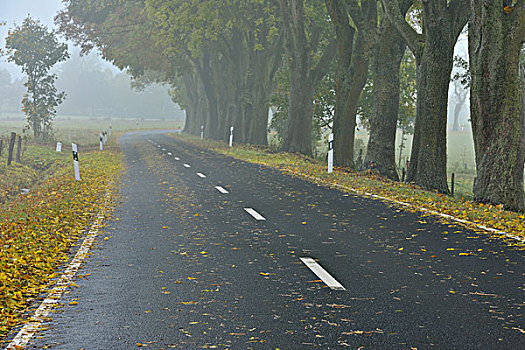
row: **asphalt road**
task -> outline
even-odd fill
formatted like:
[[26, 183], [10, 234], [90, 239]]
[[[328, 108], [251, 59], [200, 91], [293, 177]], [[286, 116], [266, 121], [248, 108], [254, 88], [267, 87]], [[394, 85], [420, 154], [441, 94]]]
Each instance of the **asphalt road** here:
[[[369, 199], [312, 184], [268, 168], [199, 150], [161, 133], [132, 133], [121, 138], [127, 166], [116, 210], [77, 279], [46, 326], [33, 340], [29, 348], [76, 349], [134, 349], [141, 345], [150, 349], [198, 349], [202, 348], [261, 349], [340, 349], [525, 349], [524, 292], [525, 271], [524, 260], [525, 252], [487, 234], [478, 234], [460, 226], [441, 223], [434, 217], [405, 211], [378, 200]], [[327, 272], [320, 279], [300, 258], [312, 258]], [[329, 287], [331, 277], [341, 285], [338, 290]], [[257, 221], [257, 213], [266, 219]]]

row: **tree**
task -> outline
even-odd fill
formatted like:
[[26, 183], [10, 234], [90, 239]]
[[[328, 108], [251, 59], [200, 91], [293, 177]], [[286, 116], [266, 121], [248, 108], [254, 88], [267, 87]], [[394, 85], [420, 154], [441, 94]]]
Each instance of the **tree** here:
[[417, 66], [417, 98], [416, 121], [412, 146], [410, 166], [407, 179], [416, 183], [427, 189], [436, 190], [442, 193], [449, 193], [446, 170], [447, 160], [446, 139], [448, 94], [450, 79], [453, 63], [453, 50], [458, 37], [469, 18], [469, 0], [422, 0], [422, 33], [418, 33], [406, 20], [400, 10], [400, 0], [382, 0], [386, 12], [391, 22], [401, 34], [415, 57]]
[[523, 175], [525, 156], [525, 121], [523, 83], [520, 79], [520, 55], [525, 39], [525, 0], [495, 0], [491, 1], [471, 0], [472, 15], [469, 27], [469, 51], [471, 82], [471, 102], [470, 107], [474, 141], [477, 173], [474, 184], [474, 196], [477, 201], [503, 205], [510, 210], [524, 211]]
[[[312, 143], [313, 150], [321, 139], [323, 129], [330, 128], [333, 122], [334, 107], [335, 103], [334, 80], [335, 70], [332, 64], [329, 71], [322, 79], [316, 87], [313, 97]], [[278, 141], [281, 146], [286, 135], [286, 125], [289, 114], [289, 93], [290, 85], [288, 68], [283, 66], [276, 76], [277, 86], [272, 96], [271, 101], [272, 105], [275, 109], [271, 123], [271, 128], [277, 132]]]
[[377, 27], [377, 5], [375, 0], [364, 0], [359, 3], [355, 1], [325, 0], [336, 35], [337, 45], [337, 63], [335, 83], [336, 99], [333, 130], [334, 134], [334, 165], [354, 168], [354, 144], [356, 121], [356, 115], [361, 92], [367, 81], [368, 68]]
[[468, 94], [468, 90], [466, 90], [459, 80], [454, 80], [453, 83], [454, 109], [453, 107], [453, 125], [452, 130], [459, 131], [459, 118], [461, 110], [465, 103]]
[[59, 105], [65, 97], [65, 92], [58, 92], [54, 84], [57, 77], [56, 74], [49, 74], [49, 70], [57, 63], [66, 60], [69, 56], [66, 44], [59, 43], [53, 31], [49, 31], [44, 25], [28, 16], [21, 25], [9, 31], [6, 40], [6, 47], [9, 62], [13, 62], [22, 67], [22, 72], [26, 74], [28, 78], [26, 83], [27, 93], [22, 100], [23, 110], [26, 115], [29, 126], [33, 131], [35, 139], [46, 140], [50, 137], [52, 119], [56, 115], [55, 107]]
[[[374, 48], [372, 73], [374, 82], [374, 111], [370, 121], [370, 134], [365, 161], [363, 167], [374, 171], [393, 180], [399, 180], [395, 162], [395, 141], [398, 122], [407, 120], [406, 107], [412, 107], [408, 99], [413, 95], [410, 90], [411, 76], [407, 74], [402, 75], [403, 86], [401, 90], [404, 98], [400, 100], [400, 66], [406, 50], [406, 45], [403, 38], [391, 23], [387, 16], [382, 15]], [[399, 2], [400, 12], [404, 17], [414, 0], [404, 0]]]
[[283, 151], [296, 152], [308, 155], [312, 155], [312, 147], [313, 97], [316, 86], [328, 71], [332, 60], [335, 54], [335, 41], [331, 34], [331, 30], [325, 6], [316, 1], [310, 3], [305, 14], [305, 0], [280, 0], [281, 12], [290, 78], [289, 115], [287, 120], [286, 135], [283, 142]]
[[455, 101], [453, 112], [453, 126], [452, 130], [457, 131], [459, 130], [459, 115], [462, 108], [468, 96], [468, 91], [470, 87], [470, 74], [469, 70], [468, 63], [465, 59], [460, 56], [456, 56], [454, 59], [454, 67], [456, 68], [456, 72], [452, 78], [453, 88], [453, 94]]

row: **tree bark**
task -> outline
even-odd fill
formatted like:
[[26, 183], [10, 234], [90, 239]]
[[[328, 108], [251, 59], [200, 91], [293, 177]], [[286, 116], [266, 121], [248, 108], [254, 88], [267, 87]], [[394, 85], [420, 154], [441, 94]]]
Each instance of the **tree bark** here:
[[[447, 173], [447, 161], [446, 138], [448, 90], [453, 63], [452, 59], [455, 42], [449, 41], [438, 35], [428, 37], [425, 43], [425, 49], [419, 60], [417, 67], [417, 112], [415, 127], [415, 132], [417, 136], [413, 138], [410, 166], [408, 173], [408, 181], [413, 181], [425, 188], [448, 194]], [[433, 28], [437, 31], [440, 28]]]
[[286, 49], [289, 61], [290, 81], [289, 112], [285, 137], [283, 143], [282, 151], [301, 153], [307, 155], [312, 155], [312, 142], [313, 96], [315, 89], [319, 82], [328, 71], [330, 63], [335, 53], [335, 40], [331, 40], [324, 50], [321, 57], [317, 63], [313, 64], [311, 54], [319, 44], [321, 28], [311, 28], [310, 38], [312, 42], [308, 41], [305, 31], [304, 0], [280, 0], [281, 11], [284, 31], [286, 38]]
[[[337, 0], [325, 0], [335, 31], [337, 44], [336, 88], [336, 101], [333, 126], [334, 138], [334, 165], [344, 167], [354, 168], [354, 145], [357, 108], [362, 89], [366, 83], [371, 50], [373, 46], [377, 22], [377, 8], [376, 1], [363, 1], [359, 4], [347, 7]], [[358, 27], [352, 27], [349, 22], [349, 14], [354, 24]]]
[[[395, 158], [395, 143], [399, 106], [399, 76], [400, 66], [406, 47], [405, 41], [385, 16], [381, 22], [374, 50], [373, 63], [374, 94], [376, 101], [373, 115], [370, 121], [370, 133], [364, 167], [395, 181], [399, 181], [399, 176], [396, 169]], [[402, 4], [401, 13], [405, 14], [413, 1], [409, 0]]]
[[468, 20], [468, 0], [432, 1], [423, 1], [423, 34], [418, 34], [406, 21], [400, 11], [399, 0], [382, 0], [386, 12], [392, 24], [397, 28], [416, 58], [417, 72], [417, 96], [416, 119], [411, 155], [410, 167], [408, 173], [407, 180], [415, 182], [425, 188], [448, 194], [448, 189], [446, 169], [447, 162], [446, 143], [446, 136], [448, 89], [453, 62], [453, 50], [458, 36]]
[[349, 24], [347, 8], [341, 1], [335, 0], [326, 0], [326, 4], [336, 33], [337, 49], [337, 58], [335, 84], [336, 100], [333, 121], [334, 145], [334, 165], [342, 167], [349, 167], [353, 168], [354, 164], [353, 159], [353, 148], [355, 128], [355, 116], [352, 124], [351, 117], [348, 112], [350, 109], [350, 84], [346, 81], [351, 79], [350, 73], [350, 69], [354, 47], [354, 37], [356, 33], [356, 29]]
[[473, 187], [475, 200], [486, 203], [501, 204], [509, 210], [524, 211], [523, 175], [525, 158], [525, 123], [523, 85], [521, 79], [519, 55], [525, 38], [525, 5], [523, 1], [517, 3], [512, 12], [506, 14], [503, 10], [503, 0], [490, 1], [471, 0], [472, 16], [469, 29], [469, 52], [471, 76], [471, 116], [476, 156], [476, 166], [477, 174]]
[[[304, 78], [308, 76], [309, 68], [303, 58], [298, 57], [290, 63], [290, 85], [289, 108], [289, 116], [287, 121], [286, 136], [283, 142], [283, 150], [292, 153], [299, 153], [312, 156], [312, 143], [313, 97], [315, 88], [309, 81]], [[310, 54], [305, 52], [305, 55]]]
[[218, 103], [216, 87], [215, 88], [213, 73], [211, 65], [212, 64], [210, 54], [206, 52], [198, 59], [193, 59], [201, 80], [207, 98], [208, 106], [208, 111], [206, 120], [204, 124], [204, 134], [206, 138], [219, 139], [218, 128], [219, 124], [218, 119]]

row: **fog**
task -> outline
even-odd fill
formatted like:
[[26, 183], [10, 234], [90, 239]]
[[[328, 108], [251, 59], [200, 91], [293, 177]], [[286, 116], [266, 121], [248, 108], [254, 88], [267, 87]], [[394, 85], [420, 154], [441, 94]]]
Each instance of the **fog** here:
[[[53, 72], [58, 75], [57, 88], [67, 94], [65, 101], [57, 109], [57, 116], [113, 117], [179, 119], [184, 117], [178, 106], [171, 101], [167, 87], [158, 85], [148, 86], [142, 91], [135, 91], [131, 88], [129, 76], [93, 53], [86, 57], [79, 57], [79, 50], [72, 43], [68, 42], [71, 58], [53, 68]], [[0, 26], [0, 48], [5, 49], [5, 38], [9, 29], [21, 24], [25, 18], [29, 15], [51, 29], [55, 28], [53, 21], [56, 14], [63, 6], [61, 0], [0, 0], [0, 22], [6, 22], [5, 26]], [[25, 78], [19, 66], [8, 62], [6, 56], [1, 56], [0, 61], [0, 117], [24, 118], [20, 111], [22, 97], [25, 92], [24, 82]]]

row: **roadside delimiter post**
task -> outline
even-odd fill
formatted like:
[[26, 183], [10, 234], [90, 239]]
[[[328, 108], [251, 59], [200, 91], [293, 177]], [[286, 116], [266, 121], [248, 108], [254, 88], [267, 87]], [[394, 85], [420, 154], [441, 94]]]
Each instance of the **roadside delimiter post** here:
[[328, 144], [328, 171], [326, 172], [330, 173], [333, 172], [333, 134], [331, 134], [329, 135]]
[[80, 181], [79, 164], [78, 156], [77, 145], [73, 143], [72, 146], [73, 160], [74, 166], [75, 180]]

